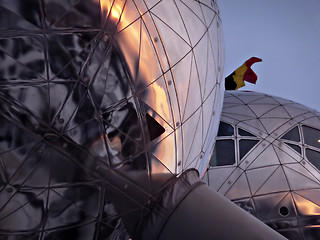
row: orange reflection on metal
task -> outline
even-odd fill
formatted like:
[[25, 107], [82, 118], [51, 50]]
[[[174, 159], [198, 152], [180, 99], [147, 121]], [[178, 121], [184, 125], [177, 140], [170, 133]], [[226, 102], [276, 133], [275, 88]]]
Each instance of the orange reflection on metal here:
[[[114, 39], [123, 55], [130, 72], [133, 83], [137, 86], [145, 86], [147, 91], [144, 99], [143, 100], [152, 108], [166, 121], [170, 122], [171, 116], [169, 105], [169, 101], [165, 83], [163, 78], [158, 81], [154, 82], [162, 73], [156, 51], [154, 40], [149, 35], [148, 30], [143, 23], [142, 20], [137, 20], [141, 15], [140, 11], [137, 13], [136, 7], [130, 8], [128, 4], [124, 7], [124, 1], [120, 0], [110, 1], [112, 0], [101, 0], [101, 11], [110, 11], [110, 19], [117, 21], [117, 31], [114, 36]], [[154, 154], [170, 171], [175, 172], [175, 148], [174, 135], [169, 137], [157, 147]], [[164, 167], [156, 164], [152, 165], [152, 173], [163, 173], [168, 171]], [[119, 148], [119, 143], [115, 142], [114, 147], [110, 147], [114, 150]]]
[[299, 212], [300, 212], [304, 215], [320, 215], [320, 210], [319, 206], [303, 198], [299, 197], [299, 199], [295, 198], [296, 200], [296, 204], [298, 208]]
[[[153, 153], [162, 163], [170, 172], [175, 173], [176, 171], [176, 166], [175, 147], [175, 143], [174, 139], [175, 135], [171, 134], [163, 140], [162, 141], [156, 148]], [[164, 172], [162, 167], [158, 169], [155, 165], [153, 169], [152, 168], [152, 173], [166, 173]]]
[[117, 19], [118, 20], [119, 20], [121, 15], [122, 9], [122, 7], [120, 5], [114, 4], [111, 10], [111, 15], [112, 17]]
[[146, 29], [145, 29], [143, 25], [141, 27], [141, 46], [140, 50], [139, 69], [139, 79], [141, 79], [146, 82], [146, 86], [148, 83], [148, 85], [159, 77], [162, 73], [159, 61], [157, 57], [158, 53], [157, 54], [154, 39], [151, 40]]
[[[149, 86], [148, 91], [148, 96], [146, 100], [147, 104], [153, 108], [163, 119], [170, 119], [170, 114], [169, 103], [164, 84], [160, 84], [158, 82], [154, 82]], [[172, 134], [163, 140], [161, 144], [157, 147], [155, 155], [172, 173], [175, 173], [176, 161], [175, 150], [175, 145], [174, 134]], [[153, 169], [152, 172], [160, 173], [158, 169]], [[166, 129], [166, 132], [170, 131], [170, 129]], [[164, 170], [161, 167], [160, 170]]]
[[[147, 32], [139, 22], [131, 23], [126, 19], [131, 19], [125, 14], [130, 14], [129, 9], [122, 14], [119, 25], [120, 27], [129, 26], [117, 36], [117, 41], [129, 67], [131, 75], [135, 83], [140, 84], [136, 81], [142, 81], [146, 86], [156, 79], [155, 78], [160, 76], [161, 72], [157, 57]], [[166, 94], [166, 90], [156, 82], [149, 86], [148, 94], [150, 95], [147, 103], [162, 117], [167, 121], [170, 119], [170, 113], [167, 95]], [[137, 70], [137, 63], [139, 64]], [[114, 9], [115, 5], [111, 8]]]
[[101, 13], [105, 16], [107, 17], [109, 15], [112, 4], [112, 1], [110, 0], [100, 0]]
[[[100, 0], [100, 4], [101, 10], [102, 15], [106, 17], [106, 19], [109, 15], [111, 12], [110, 17], [117, 21], [120, 19], [122, 11], [123, 11], [123, 2], [125, 1], [116, 2], [118, 1], [106, 0]], [[94, 0], [96, 1], [98, 0]]]
[[150, 104], [159, 115], [165, 119], [170, 119], [169, 103], [167, 98], [166, 91], [163, 87], [162, 87], [156, 82], [155, 82], [149, 87], [151, 87], [153, 91], [149, 94], [153, 94], [152, 98], [149, 99], [152, 101]]
[[120, 137], [116, 136], [115, 135], [111, 141], [106, 133], [105, 136], [105, 137], [107, 141], [108, 146], [110, 146], [110, 149], [114, 151], [116, 153], [120, 153], [122, 150], [122, 143]]

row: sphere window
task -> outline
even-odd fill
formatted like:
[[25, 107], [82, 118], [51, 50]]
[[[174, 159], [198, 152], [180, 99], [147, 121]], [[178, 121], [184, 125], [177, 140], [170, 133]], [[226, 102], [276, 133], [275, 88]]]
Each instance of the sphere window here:
[[212, 157], [210, 161], [210, 166], [214, 167], [217, 166], [222, 166], [231, 165], [235, 164], [235, 158], [234, 141], [232, 140], [219, 140], [217, 141], [216, 142], [215, 149], [213, 153]]
[[258, 137], [251, 133], [240, 128], [224, 122], [220, 122], [215, 148], [212, 156], [210, 162], [211, 167], [232, 165], [241, 160], [259, 141]]
[[298, 142], [300, 142], [300, 137], [298, 127], [296, 127], [294, 128], [285, 134], [281, 139], [293, 141]]
[[320, 148], [320, 131], [316, 129], [306, 126], [302, 126], [304, 136], [304, 140], [306, 144], [315, 147]]
[[302, 153], [301, 147], [296, 144], [301, 144], [300, 136], [300, 132], [298, 126], [296, 126], [285, 134], [285, 135], [280, 139], [284, 141], [284, 143], [292, 149], [294, 150], [301, 155]]
[[284, 143], [300, 154], [302, 153], [301, 150], [301, 148], [297, 145], [288, 143]]
[[243, 140], [239, 140], [239, 144], [240, 158], [241, 160], [256, 144], [260, 141], [258, 140], [253, 140], [245, 139]]
[[230, 136], [234, 135], [234, 128], [229, 124], [222, 122], [221, 121], [219, 127], [218, 132], [218, 136]]
[[256, 136], [242, 129], [238, 128], [238, 132], [240, 136], [257, 137]]
[[319, 152], [306, 148], [306, 156], [308, 159], [316, 168], [320, 170], [320, 152]]

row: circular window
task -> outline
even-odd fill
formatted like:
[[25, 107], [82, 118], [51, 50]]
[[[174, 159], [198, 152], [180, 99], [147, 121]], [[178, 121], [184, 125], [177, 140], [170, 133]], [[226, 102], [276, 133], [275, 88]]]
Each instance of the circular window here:
[[288, 208], [283, 206], [284, 207], [280, 207], [279, 212], [282, 217], [287, 217], [289, 214], [289, 209]]

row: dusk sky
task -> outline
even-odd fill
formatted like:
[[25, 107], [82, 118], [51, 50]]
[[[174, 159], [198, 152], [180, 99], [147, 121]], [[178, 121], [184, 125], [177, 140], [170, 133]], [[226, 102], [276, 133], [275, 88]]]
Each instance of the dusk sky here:
[[262, 58], [263, 62], [254, 64], [252, 68], [258, 76], [258, 80], [256, 85], [248, 83], [240, 90], [247, 90], [261, 92], [292, 100], [317, 110], [320, 111], [320, 0], [270, 0], [266, 1], [248, 0], [218, 0], [223, 25], [225, 46], [225, 76], [230, 74], [246, 60], [252, 56]]

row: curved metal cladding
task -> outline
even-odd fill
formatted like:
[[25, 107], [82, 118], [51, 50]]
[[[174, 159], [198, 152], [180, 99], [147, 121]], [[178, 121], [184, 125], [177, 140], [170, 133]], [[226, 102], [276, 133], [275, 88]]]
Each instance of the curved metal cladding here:
[[137, 225], [151, 210], [153, 204], [174, 178], [188, 169], [196, 168], [202, 175], [207, 165], [218, 127], [223, 95], [220, 87], [223, 57], [221, 49], [220, 19], [215, 1], [207, 0], [200, 1], [104, 0], [55, 1], [51, 0], [0, 1], [0, 238], [21, 239], [124, 239], [139, 229]]
[[213, 188], [285, 236], [290, 239], [318, 239], [320, 235], [320, 142], [320, 113], [297, 103], [284, 99], [260, 93], [250, 92], [239, 92], [231, 91], [225, 93], [224, 104], [215, 148], [208, 172], [205, 178]]

